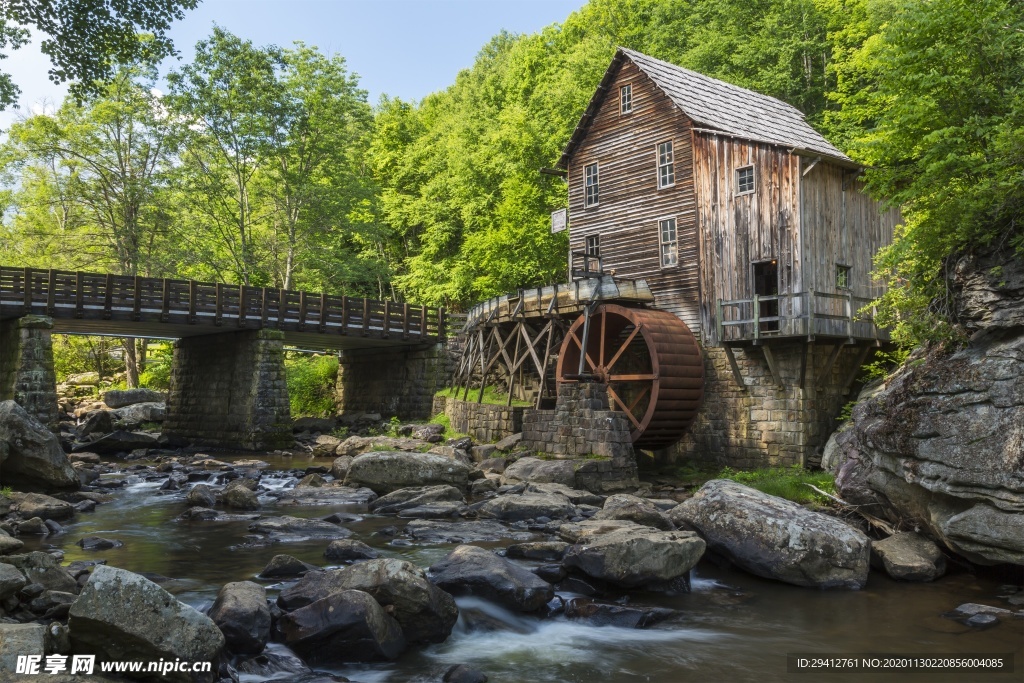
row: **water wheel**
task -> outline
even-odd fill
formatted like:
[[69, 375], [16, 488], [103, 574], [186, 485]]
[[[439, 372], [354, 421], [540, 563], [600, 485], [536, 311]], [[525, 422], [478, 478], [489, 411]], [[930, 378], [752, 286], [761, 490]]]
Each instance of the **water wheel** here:
[[[557, 372], [558, 382], [597, 381], [608, 384], [610, 406], [625, 413], [632, 424], [631, 436], [635, 447], [652, 450], [668, 447], [680, 439], [695, 418], [703, 400], [704, 370], [699, 346], [686, 324], [669, 312], [603, 304], [590, 315], [589, 326], [585, 315], [578, 318], [567, 331], [558, 357]], [[581, 352], [585, 345], [586, 349], [581, 370]]]

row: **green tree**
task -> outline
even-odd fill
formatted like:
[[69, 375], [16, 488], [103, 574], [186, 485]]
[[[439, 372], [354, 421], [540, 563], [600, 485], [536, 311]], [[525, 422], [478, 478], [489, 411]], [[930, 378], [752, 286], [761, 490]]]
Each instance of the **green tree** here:
[[862, 19], [869, 35], [842, 66], [836, 100], [843, 106], [835, 121], [850, 132], [852, 157], [866, 165], [869, 189], [901, 207], [905, 223], [893, 244], [878, 255], [878, 270], [890, 284], [881, 306], [886, 322], [896, 325], [897, 337], [906, 344], [949, 336], [953, 318], [946, 286], [954, 261], [965, 252], [989, 247], [1024, 252], [1024, 37], [1024, 6], [1011, 0], [947, 0], [943, 2], [907, 1], [868, 8]]
[[[79, 98], [101, 92], [100, 84], [114, 77], [118, 64], [154, 63], [174, 52], [172, 43], [166, 34], [172, 21], [183, 18], [185, 10], [194, 9], [200, 0], [7, 0], [0, 4], [0, 50], [17, 49], [27, 43], [30, 37], [30, 27], [36, 28], [47, 36], [40, 44], [41, 51], [50, 58], [53, 65], [49, 72], [50, 80], [56, 83], [72, 81], [71, 93]], [[0, 73], [0, 110], [15, 103], [20, 90], [7, 73]], [[139, 32], [152, 33], [152, 40], [139, 42], [136, 37]], [[0, 52], [0, 60], [8, 56]]]

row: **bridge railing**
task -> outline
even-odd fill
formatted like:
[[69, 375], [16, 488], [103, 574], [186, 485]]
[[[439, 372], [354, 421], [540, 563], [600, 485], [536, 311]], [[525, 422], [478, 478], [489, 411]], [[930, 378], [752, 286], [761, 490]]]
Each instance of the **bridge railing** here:
[[84, 318], [148, 320], [170, 323], [228, 325], [275, 328], [296, 331], [371, 336], [406, 340], [446, 338], [448, 325], [445, 309], [394, 302], [282, 289], [131, 276], [23, 268], [0, 267], [0, 303], [4, 308], [19, 307], [25, 313], [37, 312], [53, 316]]

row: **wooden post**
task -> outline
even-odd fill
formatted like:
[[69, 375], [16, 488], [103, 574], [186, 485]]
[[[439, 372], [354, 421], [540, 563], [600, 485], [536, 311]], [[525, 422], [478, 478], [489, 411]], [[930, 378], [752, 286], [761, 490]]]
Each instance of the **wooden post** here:
[[365, 297], [363, 298], [362, 319], [362, 336], [369, 336], [369, 300]]
[[31, 283], [31, 268], [25, 267], [23, 270], [23, 304], [25, 313], [27, 314], [31, 313], [32, 298]]
[[740, 370], [737, 363], [731, 346], [723, 345], [723, 347], [730, 365], [734, 378], [741, 390], [748, 391], [747, 386], [743, 380]]
[[196, 324], [197, 283], [195, 281], [189, 280], [189, 296], [188, 315], [187, 324]]
[[760, 316], [759, 295], [754, 294], [752, 299], [753, 305], [754, 344], [758, 344], [760, 340]]
[[143, 293], [143, 279], [137, 275], [134, 278], [134, 290], [133, 313], [133, 321], [141, 321], [141, 312]]
[[816, 296], [815, 290], [811, 289], [808, 293], [808, 329], [807, 331], [808, 341], [813, 341], [816, 335], [815, 320]]
[[426, 335], [427, 319], [427, 306], [421, 306], [420, 314], [419, 331], [419, 339], [423, 339]]
[[763, 344], [761, 347], [770, 371], [773, 377], [775, 383], [779, 388], [783, 388], [783, 382], [773, 355], [770, 344]]
[[308, 307], [307, 294], [305, 291], [301, 291], [300, 294], [299, 317], [298, 324], [298, 330], [303, 331], [305, 327]]
[[84, 316], [84, 273], [79, 270], [76, 274], [75, 310], [75, 318], [81, 318]]
[[268, 287], [262, 287], [261, 292], [261, 309], [260, 313], [261, 329], [266, 327], [268, 315]]
[[318, 329], [320, 333], [324, 333], [326, 331], [328, 319], [328, 315], [327, 294], [323, 291], [320, 296], [319, 323]]
[[383, 322], [382, 329], [382, 338], [386, 339], [390, 337], [390, 316], [391, 312], [390, 307], [391, 302], [386, 300], [384, 303]]
[[162, 301], [161, 322], [166, 322], [169, 320], [170, 298], [170, 279], [164, 278], [162, 282]]
[[222, 324], [223, 302], [223, 286], [220, 282], [216, 283], [215, 306], [215, 315], [214, 322], [215, 326], [219, 326]]
[[834, 346], [828, 358], [821, 374], [818, 378], [818, 391], [823, 390], [828, 381], [828, 378], [835, 363], [843, 347], [843, 344], [837, 342]]
[[112, 317], [112, 302], [114, 282], [112, 273], [106, 273], [104, 284], [104, 290], [103, 319], [108, 320]]
[[348, 335], [349, 313], [349, 297], [346, 295], [342, 297], [341, 320], [341, 325], [339, 333], [343, 335]]
[[718, 298], [716, 306], [716, 323], [715, 327], [716, 331], [716, 340], [718, 344], [724, 344], [723, 335], [723, 310], [722, 299]]
[[440, 307], [438, 311], [438, 339], [441, 343], [447, 340], [446, 322], [446, 313], [444, 307]]
[[852, 289], [849, 289], [847, 295], [846, 305], [847, 311], [847, 335], [851, 342], [854, 338], [853, 333], [853, 296]]
[[410, 309], [409, 305], [406, 301], [403, 305], [402, 319], [403, 331], [403, 340], [408, 340], [410, 331]]
[[56, 272], [58, 272], [51, 268], [48, 272], [47, 299], [46, 310], [48, 315], [54, 315], [55, 309]]
[[238, 324], [239, 327], [246, 327], [247, 311], [247, 304], [246, 289], [245, 285], [239, 285], [239, 301]]
[[282, 287], [279, 291], [279, 304], [277, 314], [277, 329], [282, 330], [284, 325], [287, 311], [287, 290]]

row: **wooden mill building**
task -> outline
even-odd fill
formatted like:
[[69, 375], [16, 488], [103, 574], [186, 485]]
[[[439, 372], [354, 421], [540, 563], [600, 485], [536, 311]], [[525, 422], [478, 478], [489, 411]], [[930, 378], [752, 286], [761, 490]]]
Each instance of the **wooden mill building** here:
[[863, 361], [889, 338], [861, 309], [883, 291], [871, 278], [872, 258], [879, 248], [890, 243], [900, 213], [882, 207], [865, 193], [860, 167], [813, 129], [797, 109], [776, 99], [620, 47], [559, 160], [567, 174], [571, 269], [645, 281], [654, 295], [654, 307], [674, 313], [692, 330], [705, 356], [704, 405], [699, 419], [672, 452], [738, 466], [815, 462]]

